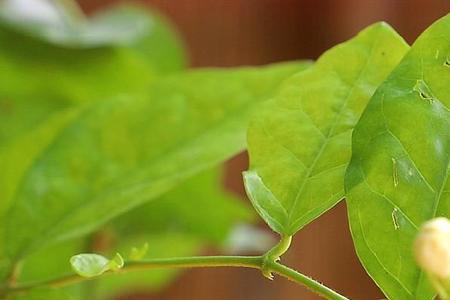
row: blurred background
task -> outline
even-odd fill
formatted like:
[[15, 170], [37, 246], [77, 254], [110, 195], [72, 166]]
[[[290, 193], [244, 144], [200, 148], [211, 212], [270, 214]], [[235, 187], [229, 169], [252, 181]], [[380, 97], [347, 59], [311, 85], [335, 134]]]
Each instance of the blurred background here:
[[[328, 48], [351, 37], [367, 25], [377, 21], [386, 21], [392, 26], [410, 43], [435, 20], [450, 11], [450, 1], [444, 0], [248, 0], [149, 0], [137, 2], [160, 11], [174, 23], [188, 50], [191, 67], [256, 65], [279, 61], [306, 58], [315, 59]], [[354, 252], [347, 223], [345, 204], [343, 202], [297, 234], [290, 250], [283, 258], [285, 263], [312, 276], [353, 299], [382, 299], [382, 295], [364, 272]], [[237, 269], [197, 269], [185, 272], [167, 288], [156, 294], [135, 294], [120, 299], [236, 299], [295, 299], [314, 300], [319, 298], [303, 288], [279, 278], [271, 282], [265, 279], [257, 271]], [[243, 153], [227, 164], [225, 182], [227, 188], [245, 197], [240, 173], [247, 168], [247, 155]], [[88, 14], [118, 2], [109, 0], [79, 0], [80, 5]]]
[[[186, 47], [191, 67], [258, 65], [294, 59], [315, 59], [327, 49], [350, 38], [366, 26], [377, 21], [386, 21], [392, 26], [410, 43], [435, 20], [450, 11], [450, 1], [445, 0], [216, 0], [149, 0], [136, 2], [158, 11], [173, 23]], [[365, 273], [354, 252], [347, 221], [345, 204], [341, 203], [296, 235], [291, 248], [283, 257], [284, 263], [322, 282], [353, 300], [380, 299], [384, 297]], [[123, 300], [182, 299], [236, 299], [295, 299], [314, 300], [319, 298], [302, 287], [280, 278], [270, 281], [264, 278], [257, 270], [215, 268], [184, 271], [164, 289], [152, 293], [138, 292], [118, 298]], [[241, 173], [248, 165], [248, 159], [245, 152], [227, 162], [223, 185], [246, 202]], [[89, 15], [120, 1], [104, 0], [79, 0], [80, 7]], [[204, 249], [203, 254], [217, 253], [217, 249]], [[261, 221], [259, 226], [263, 229], [267, 228]]]

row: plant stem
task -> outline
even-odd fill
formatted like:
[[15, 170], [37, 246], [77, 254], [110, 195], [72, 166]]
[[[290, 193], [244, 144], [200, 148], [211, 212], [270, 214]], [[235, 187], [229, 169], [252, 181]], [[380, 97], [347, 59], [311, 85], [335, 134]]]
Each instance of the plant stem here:
[[280, 260], [281, 255], [282, 255], [288, 250], [292, 240], [292, 236], [281, 236], [281, 238], [278, 244], [277, 244], [263, 255], [263, 260], [261, 269], [263, 276], [269, 279], [269, 280], [273, 280], [273, 275], [269, 265], [272, 262], [276, 262]]
[[[267, 262], [264, 256], [200, 256], [198, 257], [185, 257], [177, 258], [157, 259], [138, 261], [128, 261], [122, 269], [116, 272], [122, 273], [137, 270], [145, 270], [165, 268], [186, 268], [209, 267], [243, 267], [263, 270], [263, 266], [269, 270], [306, 287], [317, 294], [329, 300], [348, 300], [347, 298], [316, 281], [288, 267], [276, 262], [272, 261]], [[90, 279], [73, 274], [49, 280], [23, 284], [19, 284], [14, 287], [5, 288], [0, 294], [20, 294], [25, 293], [34, 288], [42, 286], [53, 287], [61, 287], [89, 280]]]
[[269, 267], [273, 272], [278, 274], [290, 280], [303, 285], [313, 292], [321, 296], [326, 299], [339, 300], [349, 300], [349, 299], [341, 295], [335, 291], [320, 283], [311, 278], [277, 262], [269, 263]]
[[289, 248], [292, 240], [292, 236], [281, 236], [281, 238], [278, 244], [277, 244], [264, 255], [265, 256], [270, 260], [274, 261], [279, 259]]

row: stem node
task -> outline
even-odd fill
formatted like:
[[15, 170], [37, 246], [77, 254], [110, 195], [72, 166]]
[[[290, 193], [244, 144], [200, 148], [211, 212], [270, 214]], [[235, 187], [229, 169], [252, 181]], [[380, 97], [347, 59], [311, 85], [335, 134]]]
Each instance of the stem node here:
[[268, 278], [269, 280], [273, 280], [274, 278], [272, 271], [270, 267], [271, 263], [275, 263], [280, 261], [282, 255], [287, 251], [290, 246], [292, 240], [292, 236], [282, 236], [278, 244], [277, 244], [272, 248], [265, 254], [263, 255], [262, 260], [261, 270], [264, 277]]

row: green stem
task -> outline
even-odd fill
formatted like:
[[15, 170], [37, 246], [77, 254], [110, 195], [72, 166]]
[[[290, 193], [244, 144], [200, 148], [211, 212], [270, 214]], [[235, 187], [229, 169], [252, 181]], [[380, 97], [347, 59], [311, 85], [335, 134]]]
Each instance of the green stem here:
[[[135, 270], [145, 270], [165, 268], [186, 268], [209, 267], [241, 267], [252, 268], [262, 270], [266, 268], [270, 271], [278, 274], [297, 283], [302, 284], [312, 291], [326, 299], [333, 300], [348, 300], [347, 298], [316, 281], [290, 268], [273, 261], [267, 261], [266, 256], [201, 256], [199, 257], [169, 258], [165, 259], [156, 259], [140, 261], [132, 261], [126, 262], [125, 266], [117, 272], [127, 272]], [[57, 287], [65, 286], [85, 281], [89, 279], [73, 274], [45, 281], [36, 282], [32, 283], [20, 284], [14, 287], [6, 288], [0, 291], [0, 295], [11, 294], [21, 294], [26, 293], [32, 289], [40, 286]]]
[[320, 283], [311, 278], [292, 269], [286, 266], [276, 262], [269, 263], [270, 270], [275, 273], [299, 284], [303, 285], [313, 292], [321, 296], [326, 299], [339, 300], [349, 300], [349, 299], [341, 295], [335, 291]]
[[278, 244], [277, 244], [264, 255], [265, 256], [270, 260], [274, 261], [279, 260], [279, 259], [289, 248], [292, 240], [292, 236], [282, 236]]
[[292, 240], [292, 236], [281, 236], [281, 238], [278, 244], [277, 244], [263, 255], [263, 259], [261, 271], [262, 271], [263, 276], [271, 280], [274, 278], [271, 270], [269, 266], [271, 264], [270, 263], [279, 261], [281, 256], [289, 249]]

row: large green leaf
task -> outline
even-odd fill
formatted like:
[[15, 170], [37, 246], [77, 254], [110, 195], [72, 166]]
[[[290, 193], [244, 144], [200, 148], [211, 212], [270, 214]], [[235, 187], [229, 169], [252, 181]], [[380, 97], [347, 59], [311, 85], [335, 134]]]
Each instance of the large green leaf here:
[[[284, 78], [304, 68], [306, 64], [301, 62], [258, 68], [246, 68], [235, 70], [206, 69], [179, 74], [162, 79], [151, 86], [148, 95], [123, 96], [87, 104], [80, 108], [72, 108], [69, 114], [74, 115], [68, 122], [62, 122], [67, 116], [67, 110], [53, 115], [51, 120], [63, 125], [51, 130], [50, 138], [43, 129], [43, 138], [46, 142], [29, 162], [11, 190], [9, 205], [3, 206], [1, 217], [1, 248], [11, 260], [16, 260], [49, 243], [81, 235], [93, 230], [106, 221], [150, 199], [157, 197], [192, 175], [217, 163], [242, 150], [245, 145], [245, 130], [248, 119], [258, 103], [271, 96]], [[34, 132], [46, 127], [53, 128], [45, 121], [41, 128], [36, 128]], [[28, 139], [26, 145], [32, 148], [33, 143]]]
[[[0, 175], [0, 216], [12, 200], [15, 189], [23, 174], [37, 156], [50, 142], [58, 132], [76, 117], [82, 109], [81, 105], [103, 100], [118, 95], [132, 95], [145, 92], [149, 84], [155, 77], [154, 72], [166, 72], [178, 70], [183, 64], [181, 55], [182, 49], [171, 31], [164, 23], [159, 21], [154, 24], [152, 33], [142, 37], [126, 47], [87, 49], [64, 49], [8, 30], [0, 29], [0, 102], [0, 164], [2, 171]], [[107, 14], [122, 15], [133, 9], [122, 7]]]
[[312, 68], [291, 78], [283, 87], [280, 93], [270, 102], [264, 113], [259, 113], [250, 125], [248, 136], [251, 170], [243, 174], [247, 192], [255, 208], [274, 231], [284, 235], [291, 235], [337, 203], [344, 195], [344, 172], [350, 158], [351, 132], [365, 106], [377, 87], [386, 77], [402, 57], [408, 47], [397, 33], [384, 23], [379, 23], [369, 27], [352, 39], [331, 49], [323, 55]]
[[437, 216], [450, 217], [450, 183], [448, 179], [450, 156], [450, 116], [449, 112], [450, 102], [450, 40], [450, 16], [446, 16], [434, 24], [419, 37], [403, 60], [374, 95], [355, 129], [353, 137], [353, 155], [346, 174], [346, 187], [348, 198], [348, 209], [352, 233], [358, 254], [366, 269], [382, 289], [389, 299], [398, 300], [415, 299], [428, 300], [434, 296], [424, 275], [415, 264], [412, 255], [412, 242], [418, 228], [424, 221]]
[[[150, 82], [155, 78], [153, 69], [158, 70], [159, 62], [150, 63], [151, 59], [141, 50], [132, 51], [127, 48], [104, 48], [83, 50], [79, 49], [64, 49], [47, 44], [22, 35], [0, 29], [0, 111], [0, 181], [0, 217], [4, 214], [13, 200], [17, 188], [24, 175], [39, 155], [66, 126], [76, 118], [83, 109], [83, 105], [119, 95], [131, 95], [145, 92]], [[180, 51], [164, 42], [165, 37], [163, 27], [159, 31], [160, 48], [166, 48], [168, 53]], [[156, 43], [155, 39], [141, 39], [140, 43]], [[3, 242], [0, 242], [0, 253], [4, 251]], [[0, 279], [2, 271], [4, 268], [0, 267]], [[165, 65], [165, 71], [170, 69]], [[174, 62], [178, 61], [175, 55]]]

